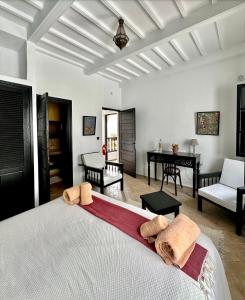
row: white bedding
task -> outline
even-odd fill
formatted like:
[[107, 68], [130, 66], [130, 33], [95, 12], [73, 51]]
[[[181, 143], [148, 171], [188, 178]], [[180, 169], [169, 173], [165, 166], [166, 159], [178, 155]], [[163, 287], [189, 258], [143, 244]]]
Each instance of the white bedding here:
[[[97, 218], [78, 206], [69, 206], [60, 198], [4, 221], [0, 222], [0, 299], [46, 299], [50, 300], [57, 299], [120, 299], [125, 300], [136, 299], [205, 299], [204, 295], [197, 282], [180, 270], [174, 267], [166, 265], [158, 255], [140, 243], [106, 222]], [[222, 263], [219, 254], [211, 241], [206, 236], [201, 235], [198, 242], [206, 248], [215, 263], [215, 272], [214, 277], [215, 281], [213, 293], [211, 298], [223, 300], [230, 299], [230, 294]], [[148, 217], [153, 218], [154, 214], [136, 207], [114, 200], [101, 194], [93, 193], [102, 198]]]

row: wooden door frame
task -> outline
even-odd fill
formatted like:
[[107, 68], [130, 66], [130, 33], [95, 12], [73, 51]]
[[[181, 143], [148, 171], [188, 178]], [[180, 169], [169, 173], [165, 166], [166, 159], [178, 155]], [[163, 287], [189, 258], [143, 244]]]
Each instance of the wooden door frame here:
[[[105, 125], [105, 129], [104, 127], [105, 131], [105, 145], [107, 145], [107, 115], [103, 116], [106, 118], [104, 120], [105, 124], [104, 122]], [[105, 156], [107, 162], [108, 158], [108, 152], [106, 149], [106, 158]]]
[[[120, 129], [119, 129], [121, 132], [120, 124], [121, 113], [123, 112], [132, 111], [130, 110], [134, 109], [134, 129], [135, 127], [134, 134], [134, 146], [136, 143], [136, 109], [134, 108], [130, 108], [128, 109], [120, 110], [119, 117], [119, 127]], [[135, 174], [128, 174], [131, 176], [136, 178], [137, 174], [136, 173], [136, 148], [135, 151], [135, 158], [134, 156], [135, 164]], [[121, 162], [121, 150], [119, 153], [119, 159]], [[120, 135], [120, 141], [122, 140]]]
[[[67, 126], [66, 131], [67, 135], [66, 140], [68, 147], [69, 154], [71, 166], [71, 172], [70, 177], [71, 175], [71, 180], [70, 185], [73, 186], [73, 157], [72, 138], [72, 101], [70, 100], [56, 97], [52, 97], [48, 96], [48, 103], [54, 103], [64, 105], [66, 106], [67, 122]], [[68, 125], [69, 123], [69, 127]]]
[[[71, 175], [71, 180], [70, 184], [72, 187], [73, 183], [73, 157], [72, 138], [72, 101], [70, 100], [56, 97], [52, 97], [48, 95], [48, 93], [46, 93], [47, 95], [47, 111], [48, 109], [48, 103], [54, 103], [64, 105], [66, 105], [67, 120], [67, 124], [69, 124], [70, 125], [66, 128], [67, 136], [66, 142], [67, 142], [70, 160], [71, 160], [71, 172], [70, 177]], [[42, 96], [38, 94], [37, 95], [37, 99]], [[47, 203], [48, 201], [44, 202], [39, 204], [42, 204]], [[48, 111], [47, 113], [47, 123], [48, 121]], [[49, 192], [49, 196], [50, 198], [50, 194]]]
[[104, 107], [102, 107], [102, 110], [108, 110], [118, 112], [122, 111], [121, 110], [112, 108]]
[[[72, 163], [72, 171], [73, 169], [73, 157], [72, 138], [72, 102], [71, 100], [48, 96], [48, 102], [67, 105], [66, 106], [67, 118], [67, 123], [71, 124], [70, 125], [67, 129], [67, 142], [71, 159]], [[73, 170], [72, 172], [72, 185], [73, 183]]]
[[[120, 111], [122, 110], [112, 108], [104, 107], [102, 107], [102, 113], [103, 111], [103, 110], [107, 110], [116, 112], [118, 116], [118, 157], [120, 161], [120, 156], [119, 147], [120, 147], [119, 143], [120, 131], [119, 133], [120, 129]], [[107, 144], [107, 119], [106, 117], [107, 115], [105, 115], [105, 133], [104, 131], [105, 135], [105, 144]], [[108, 160], [108, 154], [106, 151], [106, 160]], [[111, 113], [114, 114], [116, 113]], [[109, 115], [111, 114], [107, 114]]]
[[[104, 110], [108, 110], [118, 112], [118, 157], [120, 162], [121, 160], [120, 142], [121, 140], [121, 129], [120, 125], [121, 121], [121, 112], [124, 112], [129, 111], [133, 109], [135, 110], [134, 125], [135, 130], [134, 133], [134, 144], [136, 144], [136, 112], [135, 108], [130, 108], [121, 110], [107, 107], [102, 107], [102, 111]], [[135, 151], [135, 156], [134, 161], [135, 159], [135, 166], [136, 164], [136, 148]], [[131, 175], [131, 176], [136, 177], [136, 168], [135, 170], [135, 174]], [[107, 133], [105, 131], [105, 140], [106, 140]], [[105, 121], [105, 129], [106, 131], [107, 126]], [[105, 157], [108, 158], [108, 155]]]
[[[72, 101], [68, 99], [65, 99], [56, 97], [52, 97], [48, 95], [48, 93], [47, 92], [48, 102], [50, 102], [59, 104], [63, 104], [67, 105], [67, 109], [68, 123], [70, 123], [70, 126], [67, 131], [68, 133], [68, 140], [69, 150], [71, 154], [71, 158], [73, 163], [73, 156], [72, 139]], [[37, 97], [39, 97], [42, 95], [38, 94], [37, 93]], [[72, 182], [73, 180], [73, 175], [72, 177]]]
[[[107, 117], [111, 115], [117, 115], [118, 117], [118, 131], [117, 129], [118, 133], [117, 131], [118, 137], [117, 135], [118, 141], [118, 155], [119, 153], [119, 112], [117, 111], [114, 112], [116, 113], [110, 113], [105, 115], [105, 143], [107, 146], [107, 124], [108, 120], [107, 122]], [[106, 160], [108, 160], [108, 151], [106, 151]]]
[[[46, 141], [46, 145], [48, 149], [48, 117], [47, 119], [48, 113], [48, 106], [47, 108], [48, 101], [46, 101], [46, 98], [48, 98], [48, 93], [44, 93], [43, 95], [39, 95], [39, 94], [36, 95], [37, 101], [37, 125], [38, 145], [38, 164], [39, 180], [38, 184], [39, 188], [39, 206], [48, 202], [50, 199], [49, 179], [47, 173], [45, 180], [43, 175], [41, 172], [42, 170], [40, 164], [41, 166], [40, 159], [41, 161], [43, 157], [40, 153], [43, 151], [40, 151], [39, 128], [39, 123], [40, 121], [39, 116], [40, 112], [40, 108], [43, 103], [42, 102], [42, 98], [45, 97], [45, 116], [46, 120], [45, 121], [46, 125], [45, 125]], [[48, 200], [46, 202], [46, 198], [47, 196]]]
[[[237, 85], [237, 107], [236, 124], [236, 156], [240, 157], [244, 157], [245, 155], [245, 153], [242, 153], [240, 147], [240, 142], [239, 135], [242, 134], [242, 133], [239, 127], [240, 127], [241, 123], [241, 117], [240, 112], [241, 114], [240, 107], [240, 101], [242, 93], [242, 89], [245, 89], [245, 84], [243, 83]], [[244, 149], [242, 150], [245, 150], [245, 146]]]

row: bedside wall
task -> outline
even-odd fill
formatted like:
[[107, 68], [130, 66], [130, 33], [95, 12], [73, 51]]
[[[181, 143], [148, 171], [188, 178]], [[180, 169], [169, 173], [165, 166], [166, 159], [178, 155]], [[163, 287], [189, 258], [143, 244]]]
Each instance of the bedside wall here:
[[[236, 90], [238, 75], [245, 73], [245, 56], [240, 56], [235, 58], [186, 71], [164, 77], [160, 75], [155, 79], [148, 78], [139, 82], [127, 83], [122, 86], [122, 109], [136, 107], [136, 138], [137, 160], [137, 174], [147, 175], [147, 169], [146, 152], [155, 148], [160, 138], [161, 138], [164, 144], [164, 150], [170, 150], [171, 143], [178, 143], [180, 146], [180, 151], [191, 151], [190, 144], [190, 139], [196, 138], [200, 144], [196, 148], [196, 152], [201, 154], [201, 172], [220, 170], [225, 157], [234, 158], [236, 154]], [[203, 111], [215, 111], [217, 110], [221, 112], [220, 125], [220, 132], [219, 136], [212, 136], [196, 135], [195, 130], [195, 113]], [[192, 186], [192, 174], [191, 169], [184, 168], [182, 172], [183, 183], [188, 186]], [[158, 177], [160, 178], [161, 174], [159, 169]]]

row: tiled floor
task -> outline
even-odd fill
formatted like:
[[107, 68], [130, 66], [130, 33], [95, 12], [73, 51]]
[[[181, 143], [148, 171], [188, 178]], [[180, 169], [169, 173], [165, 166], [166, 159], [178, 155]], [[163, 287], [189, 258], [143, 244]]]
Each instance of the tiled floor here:
[[[232, 299], [238, 300], [245, 299], [245, 230], [243, 230], [243, 234], [241, 237], [237, 236], [234, 232], [235, 227], [234, 218], [230, 213], [214, 205], [204, 202], [203, 207], [203, 212], [201, 213], [197, 211], [196, 204], [196, 200], [192, 198], [192, 190], [189, 188], [180, 189], [178, 186], [178, 194], [177, 199], [182, 202], [181, 211], [191, 217], [196, 222], [201, 225], [207, 226], [210, 228], [222, 230], [224, 235], [223, 261], [230, 289], [232, 297]], [[151, 192], [158, 191], [160, 188], [160, 182], [152, 180], [150, 186], [148, 186], [146, 177], [138, 176], [136, 179], [129, 176], [125, 175], [125, 181], [124, 192], [121, 192], [118, 184], [113, 185], [105, 190], [105, 194], [119, 200], [131, 203], [137, 206], [141, 206], [140, 195]], [[174, 189], [172, 184], [164, 185], [164, 190], [168, 192], [174, 197]]]

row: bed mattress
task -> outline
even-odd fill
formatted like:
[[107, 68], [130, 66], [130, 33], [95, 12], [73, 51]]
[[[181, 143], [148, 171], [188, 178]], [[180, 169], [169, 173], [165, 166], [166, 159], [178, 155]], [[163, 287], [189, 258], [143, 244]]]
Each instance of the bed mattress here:
[[[1, 222], [0, 227], [0, 299], [101, 299], [135, 299], [206, 299], [205, 295], [197, 282], [175, 267], [167, 266], [158, 255], [115, 227], [89, 213], [77, 205], [71, 206], [64, 203], [61, 197], [46, 204]], [[204, 235], [200, 235], [198, 243], [207, 249], [215, 265], [213, 290], [209, 298], [220, 300], [230, 299], [230, 294], [223, 266], [219, 255], [211, 240]], [[108, 201], [127, 208], [148, 218], [155, 217], [152, 213], [94, 192], [96, 196]]]

